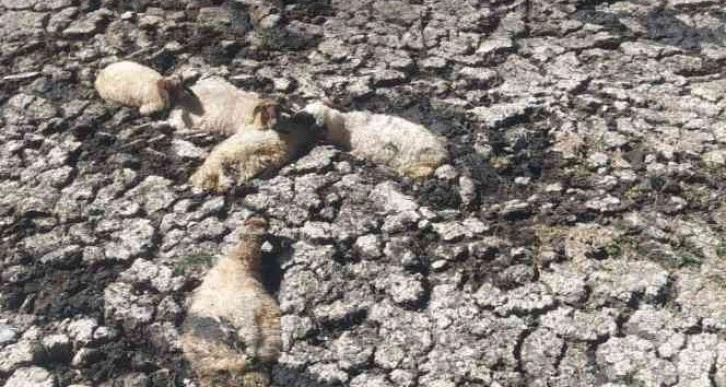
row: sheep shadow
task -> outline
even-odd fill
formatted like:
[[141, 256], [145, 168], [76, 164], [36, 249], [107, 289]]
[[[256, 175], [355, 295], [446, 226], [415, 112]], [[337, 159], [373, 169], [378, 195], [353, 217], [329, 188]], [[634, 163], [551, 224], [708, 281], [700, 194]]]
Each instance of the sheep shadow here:
[[[726, 42], [726, 29], [701, 28], [689, 26], [677, 17], [681, 14], [674, 10], [656, 9], [648, 12], [641, 21], [646, 28], [644, 37], [663, 44], [678, 47], [685, 50], [694, 51], [700, 50], [705, 43], [723, 46]], [[600, 25], [610, 32], [625, 36], [639, 37], [639, 33], [630, 30], [620, 19], [631, 15], [620, 13], [614, 13], [599, 11], [592, 9], [586, 8], [575, 11], [575, 18], [584, 23]], [[723, 15], [719, 15], [719, 19], [725, 19]]]

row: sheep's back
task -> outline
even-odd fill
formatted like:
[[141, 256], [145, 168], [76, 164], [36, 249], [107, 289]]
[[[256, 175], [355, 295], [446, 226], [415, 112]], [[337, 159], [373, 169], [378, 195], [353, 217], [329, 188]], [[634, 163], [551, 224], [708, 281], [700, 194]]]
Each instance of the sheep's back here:
[[157, 95], [148, 95], [156, 91], [156, 83], [162, 78], [161, 74], [150, 68], [133, 62], [118, 62], [108, 66], [99, 72], [94, 85], [97, 91], [102, 98], [106, 100], [132, 106], [140, 106], [149, 99], [158, 97]]
[[[183, 105], [177, 110], [187, 110], [189, 119], [188, 125], [193, 129], [226, 134], [232, 134], [238, 131], [251, 114], [255, 105], [260, 99], [256, 93], [245, 92], [238, 89], [233, 85], [221, 79], [215, 78], [209, 78], [199, 82], [191, 88], [197, 100], [198, 107], [193, 109]], [[175, 113], [176, 118], [179, 113]]]
[[395, 116], [379, 114], [373, 114], [362, 112], [347, 113], [346, 120], [346, 127], [350, 133], [351, 148], [353, 153], [376, 162], [388, 163], [392, 168], [414, 162], [424, 157], [428, 159], [443, 161], [446, 157], [446, 151], [443, 140], [423, 126]]
[[246, 273], [232, 268], [226, 265], [217, 265], [209, 271], [198, 288], [192, 294], [189, 315], [206, 316], [215, 316], [227, 319], [237, 324], [248, 323], [254, 323], [254, 311], [261, 306], [260, 294], [265, 294], [261, 284]]

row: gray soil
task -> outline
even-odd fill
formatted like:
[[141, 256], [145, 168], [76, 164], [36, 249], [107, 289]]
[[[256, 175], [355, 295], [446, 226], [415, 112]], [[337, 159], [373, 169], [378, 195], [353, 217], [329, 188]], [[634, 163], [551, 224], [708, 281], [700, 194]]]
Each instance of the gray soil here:
[[[273, 371], [274, 386], [431, 387], [496, 386], [726, 386], [726, 72], [726, 8], [721, 0], [489, 0], [287, 0], [273, 7], [263, 0], [216, 1], [198, 0], [0, 0], [0, 383], [9, 386], [180, 386], [195, 381], [180, 353], [179, 326], [184, 315], [184, 301], [212, 262], [232, 244], [241, 221], [254, 211], [268, 216], [272, 226], [264, 280], [281, 304], [284, 352]], [[322, 144], [275, 175], [257, 179], [221, 197], [193, 190], [186, 181], [220, 137], [179, 133], [162, 123], [165, 114], [141, 118], [135, 110], [104, 103], [92, 89], [95, 73], [107, 64], [126, 57], [168, 73], [180, 71], [222, 75], [244, 89], [286, 98], [293, 105], [327, 96], [340, 107], [396, 114], [423, 124], [447, 138], [452, 161], [427, 182], [412, 181]]]

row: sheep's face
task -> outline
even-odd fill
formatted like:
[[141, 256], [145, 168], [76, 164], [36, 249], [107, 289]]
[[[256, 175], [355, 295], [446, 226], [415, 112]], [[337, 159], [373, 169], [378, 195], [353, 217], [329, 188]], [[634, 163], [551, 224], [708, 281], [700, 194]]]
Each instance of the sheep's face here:
[[262, 235], [266, 233], [268, 228], [268, 224], [267, 220], [260, 216], [252, 216], [244, 221], [244, 230], [246, 234]]
[[253, 118], [252, 121], [258, 129], [276, 129], [281, 113], [280, 105], [276, 102], [271, 100], [262, 100], [253, 110], [252, 114]]
[[185, 93], [192, 93], [186, 87], [183, 82], [182, 78], [179, 76], [171, 76], [162, 79], [158, 81], [157, 86], [165, 101], [167, 107], [170, 107], [180, 100]]

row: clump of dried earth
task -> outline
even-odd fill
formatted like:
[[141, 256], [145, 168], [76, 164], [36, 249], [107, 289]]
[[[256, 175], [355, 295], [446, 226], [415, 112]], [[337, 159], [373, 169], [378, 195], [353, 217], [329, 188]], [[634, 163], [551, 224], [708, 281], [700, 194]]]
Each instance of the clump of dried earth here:
[[[147, 0], [1, 0], [0, 5], [0, 339], [0, 382], [8, 386], [181, 386], [194, 380], [180, 353], [178, 325], [184, 314], [184, 300], [212, 262], [233, 243], [240, 221], [253, 212], [268, 214], [272, 225], [265, 279], [282, 306], [284, 353], [273, 371], [274, 386], [726, 386], [726, 147], [726, 36], [724, 2], [713, 0], [641, 0], [619, 1], [559, 0], [430, 0], [286, 1], [273, 7], [263, 1]], [[176, 133], [155, 117], [141, 117], [132, 109], [105, 104], [94, 94], [92, 83], [96, 70], [121, 58], [132, 58], [164, 72], [183, 71], [222, 75], [244, 89], [285, 97], [296, 104], [326, 95], [344, 107], [399, 114], [447, 137], [452, 160], [425, 183], [409, 181], [331, 147], [320, 146], [275, 176], [259, 179], [222, 197], [194, 191], [185, 181], [219, 137]]]

